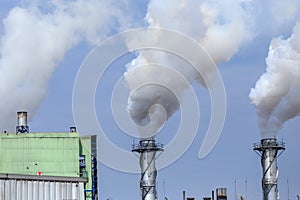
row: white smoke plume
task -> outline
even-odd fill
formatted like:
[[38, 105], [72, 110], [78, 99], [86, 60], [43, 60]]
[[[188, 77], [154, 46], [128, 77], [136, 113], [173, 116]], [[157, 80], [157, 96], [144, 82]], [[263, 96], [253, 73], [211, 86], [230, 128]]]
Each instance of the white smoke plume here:
[[[205, 2], [190, 0], [167, 0], [163, 1], [157, 0], [152, 0], [148, 5], [148, 11], [145, 17], [146, 22], [149, 27], [160, 27], [175, 30], [183, 33], [194, 39], [203, 46], [216, 64], [229, 60], [238, 50], [241, 45], [252, 37], [252, 25], [251, 18], [243, 7], [245, 3], [237, 1], [215, 1]], [[203, 74], [199, 74], [190, 66], [179, 58], [166, 52], [149, 50], [138, 51], [137, 58], [127, 65], [127, 71], [124, 76], [128, 82], [131, 92], [128, 102], [128, 111], [134, 121], [140, 126], [147, 126], [143, 129], [144, 133], [140, 133], [142, 137], [150, 135], [154, 135], [165, 121], [154, 120], [152, 111], [154, 110], [157, 118], [169, 119], [178, 108], [187, 85], [179, 82], [176, 74], [170, 73], [170, 70], [166, 70], [152, 63], [158, 63], [171, 68], [179, 73], [191, 81], [195, 80], [204, 86], [210, 83], [204, 83], [202, 75], [209, 77], [211, 67], [209, 63], [203, 63], [200, 61], [196, 67], [200, 67]], [[164, 83], [176, 89], [179, 95], [177, 101], [171, 99], [176, 98], [170, 90], [166, 90], [156, 86], [145, 88], [141, 87], [137, 92], [132, 89], [151, 81], [157, 83]], [[158, 43], [162, 42], [159, 35], [153, 35], [151, 39]], [[183, 49], [196, 57], [198, 52], [194, 52], [189, 49]], [[152, 105], [160, 104], [162, 106], [156, 108], [149, 111]], [[169, 41], [170, 45], [179, 41]], [[136, 41], [136, 38], [131, 39]], [[131, 42], [128, 42], [129, 47]]]
[[[140, 3], [123, 0], [61, 0], [44, 1], [38, 0], [24, 0], [20, 6], [14, 7], [3, 21], [3, 27], [0, 42], [0, 94], [2, 98], [0, 104], [0, 130], [13, 130], [16, 110], [28, 110], [32, 116], [47, 92], [47, 86], [53, 72], [64, 58], [67, 51], [84, 41], [94, 44], [111, 34], [139, 24], [141, 12]], [[216, 63], [227, 61], [236, 53], [241, 45], [253, 36], [252, 26], [256, 21], [263, 21], [258, 28], [267, 27], [271, 24], [283, 24], [287, 21], [291, 21], [298, 12], [300, 2], [296, 0], [289, 0], [285, 3], [280, 3], [276, 0], [261, 1], [257, 0], [247, 0], [237, 1], [233, 0], [223, 1], [212, 0], [208, 1], [188, 0], [166, 0], [162, 1], [156, 0], [151, 0], [148, 5], [148, 9], [145, 19], [148, 27], [163, 27], [178, 30], [193, 38], [203, 45]], [[196, 80], [205, 85], [201, 77], [189, 68], [185, 68], [186, 63], [182, 63], [180, 59], [163, 53], [140, 51], [137, 59], [127, 66], [128, 70], [126, 77], [131, 88], [145, 81], [141, 78], [137, 78], [140, 82], [134, 80], [136, 68], [142, 63], [148, 64], [155, 62], [170, 66], [192, 80]], [[179, 107], [181, 95], [173, 106], [169, 105], [164, 117], [160, 114], [161, 119], [170, 117]], [[158, 97], [148, 99], [149, 105], [158, 103], [153, 99], [170, 99], [163, 95], [164, 88], [160, 93], [152, 92]], [[166, 79], [164, 72], [148, 76], [146, 80], [153, 80]], [[203, 63], [199, 63], [204, 70], [203, 76], [209, 76], [210, 68]], [[150, 117], [134, 117], [134, 121], [146, 123]], [[187, 85], [183, 84], [178, 87], [179, 94], [182, 94]], [[166, 81], [173, 84], [174, 77], [169, 77]], [[162, 108], [156, 105], [152, 111], [157, 114], [156, 110]], [[159, 36], [153, 36], [153, 40], [159, 41]], [[130, 103], [128, 110], [132, 113], [133, 108]], [[139, 95], [134, 95], [131, 99], [135, 101]], [[148, 70], [154, 73], [153, 68], [149, 66]], [[166, 101], [159, 100], [161, 104]], [[254, 14], [258, 19], [250, 15]], [[136, 101], [136, 105], [142, 101]], [[138, 112], [133, 115], [138, 116]]]
[[254, 89], [252, 88], [249, 96], [252, 104], [254, 104], [259, 118], [259, 125], [263, 138], [272, 137], [276, 137], [276, 134], [286, 121], [300, 115], [300, 92], [299, 94], [300, 86], [300, 24], [299, 22], [294, 26], [292, 36], [288, 39], [274, 38], [271, 42], [268, 55], [266, 59], [266, 71], [257, 82]]
[[82, 41], [87, 41], [92, 44], [95, 44], [103, 39], [114, 30], [119, 31], [118, 29], [126, 26], [128, 13], [125, 16], [124, 13], [127, 9], [127, 1], [119, 1], [117, 2], [109, 0], [76, 0], [74, 1], [51, 1], [43, 4], [42, 1], [28, 1], [26, 5], [15, 7], [11, 10], [8, 15], [4, 20], [4, 33], [1, 37], [0, 48], [0, 94], [1, 98], [0, 107], [0, 124], [1, 130], [13, 130], [15, 120], [16, 111], [21, 110], [29, 111], [31, 116], [38, 107], [40, 102], [45, 96], [47, 92], [47, 84], [53, 72], [64, 57], [67, 51]]

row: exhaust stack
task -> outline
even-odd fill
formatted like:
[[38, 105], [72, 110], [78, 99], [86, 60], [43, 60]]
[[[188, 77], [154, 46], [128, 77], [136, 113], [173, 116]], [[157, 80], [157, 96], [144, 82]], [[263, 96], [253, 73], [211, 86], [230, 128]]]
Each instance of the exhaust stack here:
[[18, 113], [17, 111], [17, 120], [16, 133], [27, 133], [29, 132], [29, 128], [27, 124], [27, 112], [23, 111], [19, 111]]
[[70, 133], [74, 133], [77, 132], [76, 127], [70, 127]]
[[[278, 176], [277, 159], [285, 149], [285, 145], [283, 142], [279, 142], [274, 138], [265, 138], [267, 139], [262, 139], [260, 143], [254, 144], [254, 146], [253, 150], [257, 152], [261, 157], [261, 162], [263, 170], [262, 186], [263, 192], [263, 200], [278, 200], [279, 198], [278, 190], [277, 186]], [[277, 152], [281, 151], [279, 154]]]
[[161, 151], [163, 151], [163, 146], [160, 144], [156, 143], [154, 139], [147, 139], [143, 140], [140, 140], [139, 144], [133, 145], [132, 153], [133, 152], [135, 152], [139, 153], [140, 157], [140, 164], [141, 172], [140, 187], [142, 198], [142, 200], [157, 200], [156, 182], [157, 172], [155, 165], [156, 156], [156, 152]]

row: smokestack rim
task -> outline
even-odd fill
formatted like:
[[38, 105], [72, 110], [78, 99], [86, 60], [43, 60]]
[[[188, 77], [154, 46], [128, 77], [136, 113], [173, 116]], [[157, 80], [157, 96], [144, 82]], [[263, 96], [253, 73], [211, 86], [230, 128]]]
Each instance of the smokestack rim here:
[[164, 149], [163, 144], [159, 143], [156, 143], [154, 139], [153, 141], [152, 139], [150, 140], [139, 140], [141, 141], [137, 144], [133, 144], [132, 147], [132, 152], [136, 152], [140, 153], [148, 151], [148, 152], [151, 151], [156, 151], [154, 152], [160, 151], [164, 151]]
[[27, 111], [23, 110], [24, 111], [20, 110], [22, 111], [17, 111], [17, 115], [20, 114], [27, 114]]
[[277, 139], [275, 138], [263, 138], [265, 139], [261, 139], [261, 141], [257, 143], [254, 143], [253, 146], [253, 150], [256, 151], [264, 151], [266, 149], [270, 149], [285, 150], [285, 143], [282, 141], [277, 141]]

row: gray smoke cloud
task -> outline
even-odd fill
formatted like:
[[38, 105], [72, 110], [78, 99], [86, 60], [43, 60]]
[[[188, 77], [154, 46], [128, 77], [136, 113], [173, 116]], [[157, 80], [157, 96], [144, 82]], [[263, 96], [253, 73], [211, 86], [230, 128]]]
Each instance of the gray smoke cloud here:
[[[182, 101], [183, 95], [188, 85], [178, 80], [178, 74], [169, 72], [174, 70], [190, 81], [196, 81], [204, 86], [210, 85], [210, 75], [211, 63], [203, 62], [200, 58], [198, 65], [193, 67], [201, 68], [202, 74], [197, 73], [195, 69], [179, 57], [163, 51], [153, 50], [141, 50], [137, 52], [137, 58], [127, 65], [127, 70], [125, 77], [131, 90], [127, 108], [130, 115], [136, 124], [142, 127], [141, 137], [153, 136], [165, 122], [168, 119], [177, 111]], [[175, 2], [171, 0], [162, 1], [158, 0], [151, 0], [148, 5], [148, 11], [144, 19], [149, 27], [166, 28], [178, 31], [185, 34], [199, 42], [208, 53], [216, 64], [229, 60], [238, 50], [241, 45], [252, 38], [251, 18], [243, 7], [244, 3], [239, 1], [213, 2], [204, 2], [189, 0], [179, 1]], [[161, 83], [176, 89], [176, 97], [172, 91], [156, 87], [140, 88], [143, 92], [134, 89], [148, 82]], [[164, 42], [159, 35], [153, 35], [150, 39], [154, 43], [158, 44]], [[182, 49], [197, 57], [199, 52], [194, 52], [189, 49]], [[170, 47], [180, 41], [168, 41]], [[159, 104], [162, 105], [160, 107], [150, 110], [151, 106]], [[132, 38], [128, 43], [129, 48], [132, 41], [137, 42], [136, 38]], [[206, 76], [209, 82], [203, 83], [203, 76]], [[166, 69], [161, 66], [167, 66], [171, 69]], [[156, 63], [161, 64], [160, 68]], [[153, 117], [153, 110], [155, 113]]]
[[0, 126], [2, 130], [13, 130], [15, 120], [16, 111], [21, 110], [27, 110], [32, 117], [35, 110], [38, 108], [41, 101], [46, 95], [48, 82], [52, 74], [58, 65], [63, 59], [67, 51], [82, 41], [86, 41], [91, 44], [95, 44], [102, 40], [114, 30], [126, 29], [129, 19], [129, 14], [123, 15], [130, 6], [127, 1], [119, 1], [117, 2], [109, 0], [76, 0], [74, 1], [50, 1], [46, 3], [42, 1], [29, 1], [22, 6], [14, 7], [3, 21], [4, 27], [4, 32], [1, 37], [0, 50], [0, 96], [2, 97], [0, 105]]
[[288, 39], [274, 38], [271, 42], [268, 55], [266, 59], [266, 71], [257, 82], [254, 89], [252, 88], [249, 95], [251, 103], [255, 105], [257, 114], [259, 118], [259, 125], [263, 138], [272, 137], [276, 137], [276, 134], [286, 121], [300, 115], [300, 92], [299, 94], [300, 86], [300, 24], [299, 22], [294, 26], [292, 36]]

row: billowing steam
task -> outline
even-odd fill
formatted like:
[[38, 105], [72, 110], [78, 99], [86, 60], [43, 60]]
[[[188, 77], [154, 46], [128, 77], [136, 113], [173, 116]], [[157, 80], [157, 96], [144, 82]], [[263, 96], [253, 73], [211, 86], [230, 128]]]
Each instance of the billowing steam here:
[[0, 49], [0, 94], [1, 98], [0, 109], [0, 127], [4, 130], [12, 130], [14, 126], [16, 110], [24, 110], [29, 111], [31, 116], [38, 107], [40, 102], [46, 95], [48, 82], [54, 70], [63, 59], [67, 51], [79, 43], [84, 40], [94, 44], [102, 40], [115, 29], [126, 24], [124, 14], [127, 5], [123, 1], [118, 1], [118, 4], [110, 0], [79, 0], [75, 1], [52, 1], [45, 5], [37, 4], [30, 4], [24, 7], [16, 7], [11, 10], [4, 21], [4, 34], [1, 38]]
[[[94, 45], [104, 38], [128, 27], [134, 27], [141, 22], [140, 16], [143, 11], [142, 6], [137, 1], [123, 0], [102, 0], [42, 1], [37, 0], [33, 1], [22, 1], [22, 6], [12, 8], [3, 22], [2, 34], [0, 41], [0, 93], [1, 97], [0, 106], [0, 130], [13, 130], [16, 110], [27, 110], [31, 117], [47, 93], [47, 84], [53, 72], [64, 57], [67, 51], [84, 40]], [[227, 61], [236, 53], [242, 44], [253, 36], [253, 24], [258, 28], [276, 26], [278, 31], [279, 25], [283, 24], [296, 16], [300, 4], [298, 0], [288, 0], [283, 3], [276, 0], [263, 1], [255, 0], [250, 1], [246, 0], [239, 1], [233, 0], [223, 1], [211, 0], [207, 1], [187, 0], [176, 1], [172, 0], [150, 0], [148, 6], [147, 13], [145, 17], [146, 25], [150, 27], [162, 27], [176, 30], [185, 34], [196, 40], [205, 48], [216, 63]], [[159, 63], [170, 67], [190, 80], [195, 80], [205, 86], [210, 83], [204, 83], [202, 77], [189, 66], [176, 56], [161, 52], [153, 51], [139, 51], [135, 60], [127, 66], [126, 78], [132, 90], [146, 81], [160, 82], [161, 78], [168, 84], [174, 85], [179, 95], [175, 101], [173, 92], [163, 87], [149, 87], [132, 92], [129, 101], [128, 109], [130, 114], [137, 123], [143, 126], [151, 121], [155, 124], [148, 132], [155, 132], [163, 123], [161, 119], [168, 119], [179, 107], [182, 96], [187, 85], [176, 83], [176, 78], [165, 70], [153, 69], [159, 67], [153, 63]], [[209, 77], [211, 67], [206, 63], [198, 63], [203, 72], [202, 76]], [[151, 39], [158, 43], [160, 42], [160, 35], [154, 35]], [[137, 69], [143, 64], [147, 69]], [[197, 55], [197, 51], [189, 53]], [[275, 16], [277, 20], [271, 20]], [[154, 119], [160, 119], [155, 123]], [[258, 21], [262, 23], [257, 26]], [[266, 29], [268, 33], [273, 32]]]
[[300, 115], [300, 40], [300, 23], [297, 23], [294, 28], [291, 37], [285, 40], [280, 38], [276, 38], [272, 40], [269, 49], [268, 57], [266, 59], [266, 65], [267, 63], [266, 71], [257, 82], [255, 88], [252, 88], [249, 96], [253, 104], [255, 105], [257, 113], [259, 117], [259, 125], [263, 138], [271, 137], [275, 137], [278, 131], [286, 121]]
[[[225, 2], [221, 1], [217, 4], [212, 4], [190, 0], [174, 2], [173, 0], [167, 0], [163, 1], [157, 0], [152, 0], [148, 5], [148, 10], [145, 19], [149, 27], [160, 27], [172, 29], [183, 33], [198, 41], [206, 50], [216, 64], [230, 59], [244, 42], [252, 37], [251, 26], [251, 20], [243, 8], [243, 3], [236, 1]], [[182, 96], [187, 85], [180, 82], [176, 73], [171, 73], [172, 69], [191, 81], [195, 80], [204, 86], [208, 84], [203, 82], [202, 76], [209, 76], [211, 65], [200, 61], [197, 66], [205, 73], [200, 75], [193, 68], [176, 56], [166, 52], [154, 50], [142, 50], [137, 52], [138, 54], [137, 58], [127, 65], [127, 70], [125, 77], [129, 84], [131, 91], [127, 108], [132, 118], [138, 125], [144, 127], [140, 136], [145, 137], [150, 135], [154, 135], [165, 121], [154, 120], [153, 114], [160, 119], [168, 119], [179, 108], [179, 104], [182, 100]], [[177, 97], [171, 91], [161, 87], [154, 86], [142, 87], [146, 82], [160, 83], [177, 89]], [[154, 43], [161, 43], [160, 35], [153, 35], [152, 39]], [[194, 52], [190, 49], [183, 50], [197, 56], [199, 52]], [[170, 67], [168, 70], [161, 66], [157, 66], [155, 63]], [[170, 45], [179, 41], [168, 41]], [[162, 106], [157, 106], [153, 109], [149, 109], [153, 106], [159, 104]], [[136, 38], [131, 39], [136, 42]], [[128, 42], [129, 47], [131, 42]], [[133, 89], [140, 88], [137, 90]]]

